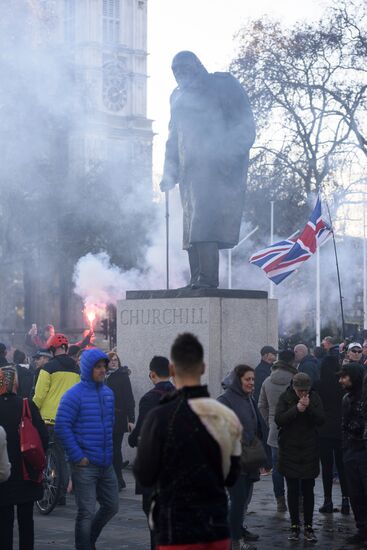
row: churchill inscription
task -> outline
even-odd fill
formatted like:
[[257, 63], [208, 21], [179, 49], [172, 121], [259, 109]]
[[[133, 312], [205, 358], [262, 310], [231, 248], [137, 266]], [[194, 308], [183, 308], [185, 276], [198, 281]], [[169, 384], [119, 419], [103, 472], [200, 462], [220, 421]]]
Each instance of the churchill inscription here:
[[146, 325], [154, 326], [155, 325], [204, 325], [208, 324], [207, 311], [202, 307], [193, 307], [189, 308], [166, 308], [162, 309], [158, 308], [150, 308], [142, 309], [138, 308], [130, 309], [122, 309], [120, 313], [120, 319], [121, 325], [129, 326]]

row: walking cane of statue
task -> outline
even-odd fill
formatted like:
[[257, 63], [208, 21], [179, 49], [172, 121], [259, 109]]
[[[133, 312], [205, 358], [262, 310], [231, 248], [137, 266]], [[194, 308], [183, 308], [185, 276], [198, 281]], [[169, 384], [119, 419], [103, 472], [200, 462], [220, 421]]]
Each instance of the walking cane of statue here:
[[165, 206], [166, 214], [165, 212], [166, 226], [166, 285], [167, 291], [169, 288], [169, 191], [165, 191]]

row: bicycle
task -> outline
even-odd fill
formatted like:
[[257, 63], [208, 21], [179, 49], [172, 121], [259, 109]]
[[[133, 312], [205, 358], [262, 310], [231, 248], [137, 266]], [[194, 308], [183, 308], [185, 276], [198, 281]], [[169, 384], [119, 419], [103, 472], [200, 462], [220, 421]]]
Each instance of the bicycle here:
[[39, 511], [42, 515], [47, 515], [51, 513], [57, 504], [61, 495], [62, 481], [62, 458], [60, 455], [60, 449], [53, 440], [50, 440], [49, 447], [46, 454], [46, 465], [44, 471], [43, 487], [44, 491], [42, 499], [36, 501], [36, 505]]

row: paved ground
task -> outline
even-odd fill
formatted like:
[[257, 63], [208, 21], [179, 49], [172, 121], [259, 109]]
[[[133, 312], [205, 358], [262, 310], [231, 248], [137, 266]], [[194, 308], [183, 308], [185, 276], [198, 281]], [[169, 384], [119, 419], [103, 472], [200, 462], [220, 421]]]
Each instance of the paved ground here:
[[[120, 493], [120, 510], [118, 514], [108, 525], [103, 532], [97, 544], [98, 550], [149, 550], [149, 539], [144, 515], [141, 510], [140, 498], [134, 495], [134, 483], [131, 472], [126, 471], [125, 477], [127, 482], [127, 489]], [[257, 544], [257, 550], [270, 550], [274, 548], [295, 549], [302, 549], [313, 545], [301, 543], [290, 543], [287, 539], [287, 532], [289, 525], [289, 520], [287, 514], [276, 514], [272, 489], [271, 477], [264, 477], [255, 486], [253, 499], [250, 505], [247, 521], [249, 528], [261, 536]], [[75, 512], [74, 498], [70, 495], [67, 500], [67, 506], [57, 508], [48, 516], [42, 516], [35, 510], [36, 538], [36, 550], [65, 549], [73, 549], [73, 535]], [[359, 550], [342, 543], [346, 536], [354, 532], [354, 525], [351, 517], [344, 517], [339, 513], [335, 513], [331, 516], [323, 516], [316, 511], [315, 517], [315, 527], [319, 540], [317, 547], [323, 550]], [[316, 510], [322, 503], [321, 483], [318, 479], [316, 493]], [[338, 485], [334, 485], [335, 496], [334, 501], [335, 506], [340, 505], [341, 499]]]

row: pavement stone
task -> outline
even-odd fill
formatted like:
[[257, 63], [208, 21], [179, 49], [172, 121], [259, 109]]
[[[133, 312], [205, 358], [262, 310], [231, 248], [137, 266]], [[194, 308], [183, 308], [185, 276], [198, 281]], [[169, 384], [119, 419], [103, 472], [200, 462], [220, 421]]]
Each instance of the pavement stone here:
[[[287, 550], [301, 550], [315, 546], [323, 550], [361, 550], [355, 547], [344, 544], [345, 537], [354, 533], [354, 524], [352, 515], [343, 517], [340, 513], [325, 515], [319, 514], [318, 509], [322, 504], [322, 486], [319, 478], [316, 483], [316, 497], [314, 521], [314, 525], [318, 539], [317, 545], [302, 542], [296, 543], [287, 541], [289, 525], [288, 514], [277, 514], [272, 488], [271, 476], [261, 477], [261, 481], [255, 484], [253, 498], [250, 505], [247, 517], [247, 523], [250, 530], [259, 534], [260, 538], [256, 544], [257, 550], [270, 550], [280, 548]], [[109, 523], [103, 531], [97, 545], [97, 550], [150, 550], [149, 535], [144, 514], [141, 509], [141, 497], [134, 494], [135, 485], [131, 470], [124, 470], [124, 477], [128, 487], [120, 493], [120, 511]], [[74, 524], [76, 509], [73, 495], [68, 495], [67, 500], [67, 505], [58, 507], [48, 516], [42, 516], [36, 509], [35, 512], [36, 550], [61, 550], [74, 548]], [[341, 506], [341, 498], [339, 485], [335, 484], [333, 488], [335, 507]]]

